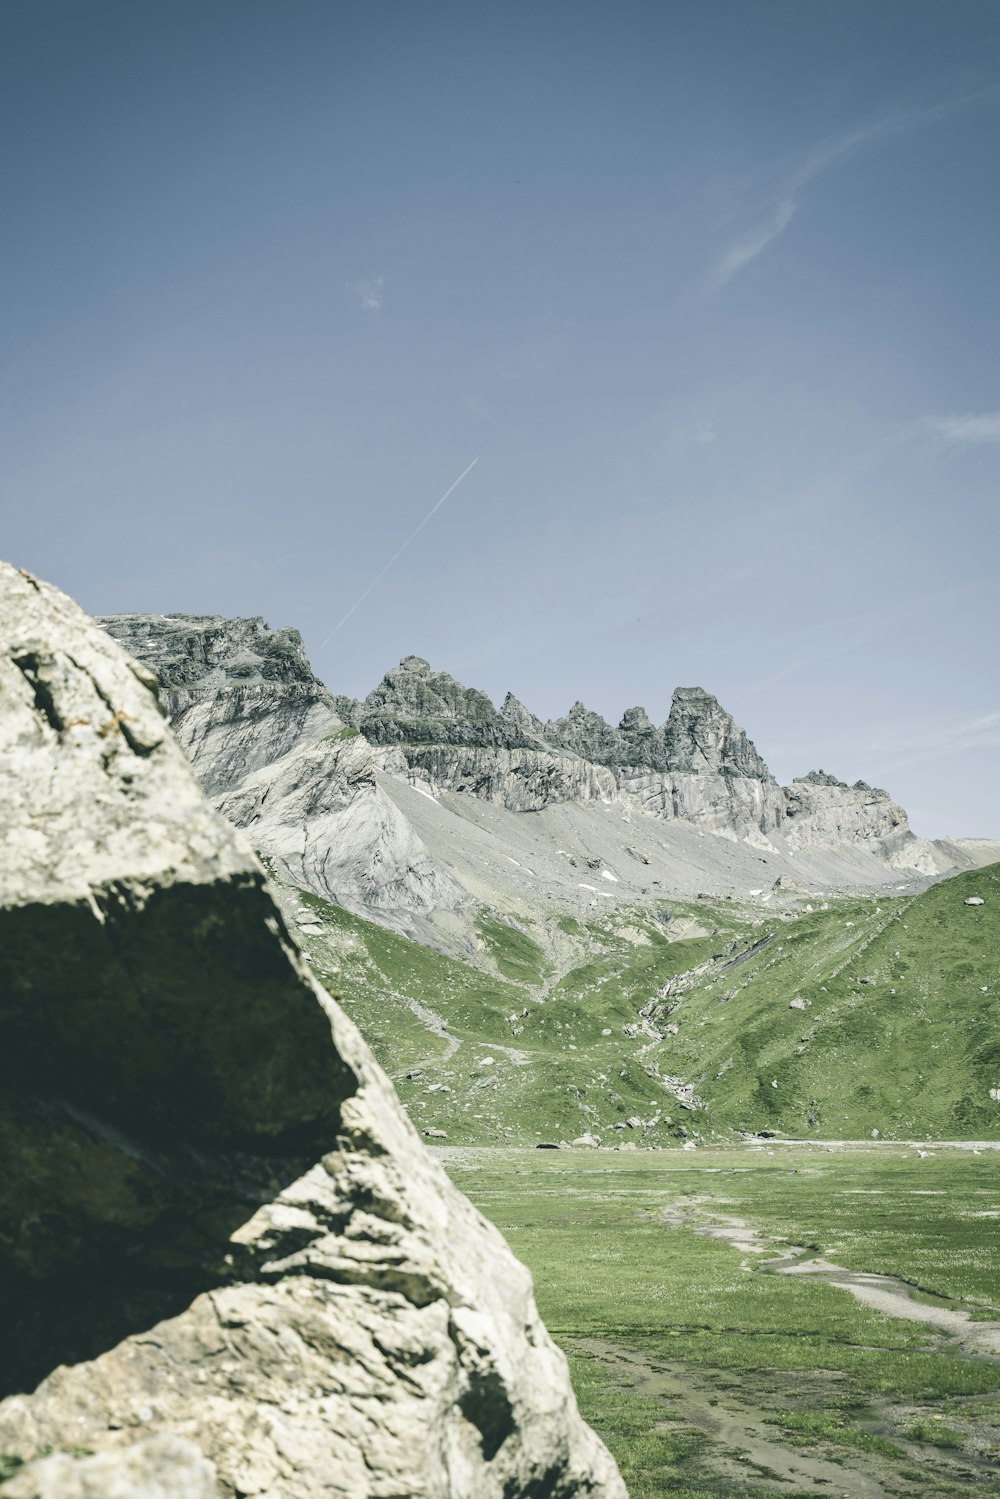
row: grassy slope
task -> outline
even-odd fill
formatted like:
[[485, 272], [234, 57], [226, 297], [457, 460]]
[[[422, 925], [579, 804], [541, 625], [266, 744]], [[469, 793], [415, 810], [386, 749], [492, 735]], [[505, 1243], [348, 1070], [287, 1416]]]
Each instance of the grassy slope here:
[[[673, 942], [655, 912], [622, 907], [585, 926], [554, 916], [551, 924], [570, 960], [555, 973], [531, 934], [483, 915], [478, 926], [484, 955], [496, 974], [433, 952], [311, 896], [300, 897], [322, 928], [304, 938], [315, 969], [362, 1028], [420, 1127], [443, 1129], [452, 1143], [531, 1143], [594, 1131], [607, 1143], [667, 1144], [683, 1134], [707, 1140], [768, 1128], [807, 1138], [934, 1137], [996, 1138], [1000, 1133], [1000, 1106], [988, 1093], [1000, 1085], [1000, 1033], [995, 1002], [1000, 978], [1000, 865], [942, 882], [917, 898], [838, 900], [824, 910], [762, 916], [725, 902], [669, 903], [673, 919], [697, 918], [711, 934]], [[658, 1027], [677, 1026], [677, 1033], [660, 1041], [642, 1032], [639, 1011], [670, 978], [707, 962], [709, 969], [663, 1001]], [[663, 1080], [692, 1082], [702, 1108], [686, 1109]], [[762, 951], [730, 967], [751, 944], [774, 933]], [[963, 905], [970, 893], [985, 899], [981, 908]], [[789, 1008], [796, 997], [808, 1002], [806, 1010]]]

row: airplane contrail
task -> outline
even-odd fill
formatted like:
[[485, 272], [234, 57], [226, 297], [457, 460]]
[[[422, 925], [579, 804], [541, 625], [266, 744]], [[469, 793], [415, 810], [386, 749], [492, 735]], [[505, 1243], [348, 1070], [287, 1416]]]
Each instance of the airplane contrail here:
[[369, 595], [415, 538], [479, 461], [478, 455], [450, 486], [382, 568], [334, 627], [318, 648], [321, 652], [326, 647]]

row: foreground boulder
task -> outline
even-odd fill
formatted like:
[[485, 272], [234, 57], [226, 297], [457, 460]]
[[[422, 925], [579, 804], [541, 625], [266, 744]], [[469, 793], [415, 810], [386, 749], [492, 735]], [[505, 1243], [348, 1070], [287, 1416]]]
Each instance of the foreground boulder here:
[[354, 1027], [311, 978], [270, 900], [262, 871], [238, 835], [208, 806], [158, 708], [148, 675], [59, 592], [0, 563], [0, 1057], [0, 1121], [5, 1167], [0, 1184], [0, 1281], [6, 1342], [0, 1452], [24, 1464], [0, 1489], [6, 1499], [107, 1496], [388, 1499], [392, 1496], [625, 1496], [614, 1462], [577, 1414], [563, 1359], [538, 1319], [527, 1272], [427, 1154]]

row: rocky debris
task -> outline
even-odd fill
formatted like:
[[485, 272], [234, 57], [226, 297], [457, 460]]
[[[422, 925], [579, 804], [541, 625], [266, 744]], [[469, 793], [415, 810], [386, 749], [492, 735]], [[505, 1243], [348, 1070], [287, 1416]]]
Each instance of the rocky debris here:
[[601, 1142], [599, 1137], [589, 1132], [588, 1131], [574, 1139], [569, 1143], [574, 1147], [591, 1148], [598, 1148]]
[[789, 1008], [797, 1010], [804, 1010], [810, 1007], [812, 1002], [809, 1000], [800, 996], [795, 996], [789, 1004]]
[[981, 897], [973, 896], [965, 899], [963, 903], [967, 906], [980, 906], [984, 904], [984, 901]]
[[100, 625], [154, 673], [175, 732], [212, 801], [234, 825], [246, 831], [256, 849], [273, 861], [273, 870], [296, 885], [409, 934], [433, 938], [432, 913], [458, 909], [468, 898], [431, 856], [405, 818], [377, 784], [374, 759], [368, 742], [338, 716], [335, 699], [312, 673], [296, 630], [270, 631], [261, 619], [224, 619], [215, 616], [125, 615], [102, 617]]
[[[626, 1495], [610, 1456], [577, 1416], [564, 1361], [537, 1317], [527, 1273], [426, 1152], [355, 1028], [316, 984], [294, 948], [249, 848], [206, 803], [148, 688], [149, 676], [61, 594], [8, 566], [0, 568], [0, 769], [5, 819], [0, 879], [0, 1043], [5, 1062], [0, 1118], [5, 1168], [0, 1193], [0, 1279], [8, 1398], [0, 1402], [0, 1451], [29, 1464], [0, 1488], [5, 1499], [208, 1498], [213, 1465], [220, 1495], [253, 1494], [278, 1499], [373, 1499], [390, 1494], [497, 1499]], [[87, 1448], [94, 1457], [33, 1459]]]

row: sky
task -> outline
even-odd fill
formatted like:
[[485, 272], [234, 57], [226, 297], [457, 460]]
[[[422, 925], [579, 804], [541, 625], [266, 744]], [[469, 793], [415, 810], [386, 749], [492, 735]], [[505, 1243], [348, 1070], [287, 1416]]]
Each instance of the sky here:
[[543, 719], [581, 699], [613, 721], [639, 702], [661, 723], [676, 685], [706, 687], [743, 723], [780, 781], [814, 768], [887, 786], [924, 835], [1000, 836], [1000, 676], [997, 665], [1000, 433], [1000, 8], [993, 0], [603, 0], [485, 3], [396, 0], [6, 0], [0, 12], [0, 329], [0, 555], [61, 586], [89, 610], [249, 614], [302, 631], [315, 671], [335, 691], [363, 696], [402, 655], [418, 654], [500, 701], [509, 688]]

